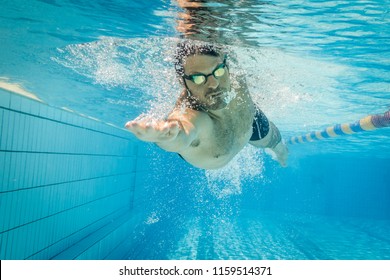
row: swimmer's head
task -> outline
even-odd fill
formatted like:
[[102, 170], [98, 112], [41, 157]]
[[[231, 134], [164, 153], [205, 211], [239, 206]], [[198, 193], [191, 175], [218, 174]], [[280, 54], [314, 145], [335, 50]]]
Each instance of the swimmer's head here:
[[174, 62], [176, 72], [179, 77], [182, 77], [184, 74], [184, 67], [187, 57], [194, 55], [207, 55], [217, 57], [223, 57], [225, 54], [222, 48], [214, 44], [204, 42], [196, 41], [191, 41], [187, 40], [179, 43], [177, 45]]
[[183, 43], [179, 43], [176, 52], [176, 58], [175, 65], [176, 71], [179, 77], [179, 80], [186, 90], [186, 96], [190, 102], [193, 102], [197, 106], [199, 106], [205, 110], [217, 110], [225, 108], [229, 104], [232, 99], [229, 94], [231, 89], [230, 78], [226, 61], [227, 56], [219, 46], [203, 42], [185, 41]]

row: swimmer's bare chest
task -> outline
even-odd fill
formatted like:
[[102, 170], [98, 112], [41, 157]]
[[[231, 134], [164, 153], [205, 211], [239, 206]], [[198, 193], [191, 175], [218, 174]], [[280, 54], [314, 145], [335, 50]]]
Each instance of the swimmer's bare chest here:
[[208, 129], [200, 130], [199, 137], [192, 142], [189, 149], [181, 155], [188, 161], [194, 165], [203, 168], [210, 169], [219, 168], [227, 164], [248, 142], [252, 134], [252, 126], [255, 109], [253, 102], [249, 96], [237, 96], [226, 108], [220, 111], [218, 115], [214, 115], [206, 112], [200, 112], [203, 114], [208, 114], [211, 124]]

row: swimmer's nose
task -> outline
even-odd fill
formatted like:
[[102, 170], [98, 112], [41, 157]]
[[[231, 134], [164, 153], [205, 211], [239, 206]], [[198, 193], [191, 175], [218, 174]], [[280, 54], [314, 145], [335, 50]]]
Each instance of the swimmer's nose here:
[[219, 85], [219, 80], [212, 75], [210, 76], [209, 76], [207, 81], [208, 87], [212, 89], [216, 89]]

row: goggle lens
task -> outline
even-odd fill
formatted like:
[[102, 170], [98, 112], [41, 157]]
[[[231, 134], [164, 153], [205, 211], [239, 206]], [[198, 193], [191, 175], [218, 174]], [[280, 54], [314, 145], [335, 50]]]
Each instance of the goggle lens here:
[[213, 74], [215, 77], [222, 77], [225, 73], [224, 65], [221, 65], [221, 67], [215, 70]]
[[193, 82], [198, 85], [199, 85], [203, 84], [206, 80], [206, 77], [203, 75], [192, 75], [191, 77]]

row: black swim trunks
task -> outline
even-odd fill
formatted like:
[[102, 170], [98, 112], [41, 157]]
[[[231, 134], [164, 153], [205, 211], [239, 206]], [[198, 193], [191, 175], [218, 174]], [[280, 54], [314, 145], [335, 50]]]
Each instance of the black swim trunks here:
[[268, 134], [269, 130], [269, 122], [267, 118], [263, 112], [260, 109], [256, 108], [256, 111], [253, 123], [252, 125], [253, 129], [253, 133], [250, 139], [250, 141], [256, 141], [262, 139]]

